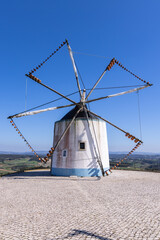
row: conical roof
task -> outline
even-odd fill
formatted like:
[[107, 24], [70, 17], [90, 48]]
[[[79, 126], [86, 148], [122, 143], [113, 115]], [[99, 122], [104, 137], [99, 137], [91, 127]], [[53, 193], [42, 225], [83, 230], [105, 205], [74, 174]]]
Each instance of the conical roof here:
[[[68, 120], [73, 119], [73, 118], [77, 112], [80, 108], [81, 107], [80, 105], [76, 105], [74, 108], [65, 115], [63, 117], [61, 120]], [[99, 119], [92, 114], [88, 112], [88, 111], [85, 112], [84, 108], [82, 111], [80, 111], [76, 117], [76, 119], [79, 118], [83, 119], [87, 119], [86, 114], [86, 113], [87, 112], [88, 118], [91, 119]], [[85, 107], [87, 108], [86, 104]]]

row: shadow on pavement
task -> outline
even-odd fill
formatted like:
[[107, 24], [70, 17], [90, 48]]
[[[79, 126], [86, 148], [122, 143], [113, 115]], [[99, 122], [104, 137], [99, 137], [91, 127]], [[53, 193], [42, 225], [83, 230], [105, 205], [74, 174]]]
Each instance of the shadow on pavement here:
[[4, 175], [3, 178], [21, 179], [33, 179], [37, 177], [37, 179], [56, 179], [56, 181], [59, 180], [80, 181], [98, 181], [102, 178], [100, 177], [87, 177], [89, 178], [83, 177], [78, 177], [74, 176], [68, 177], [55, 176], [51, 175], [50, 170], [51, 169], [46, 169], [48, 170], [35, 170], [20, 172]]
[[10, 177], [15, 178], [30, 177], [43, 177], [41, 176], [46, 177], [51, 176], [50, 171], [51, 170], [34, 170], [30, 171], [18, 172], [16, 173], [8, 174], [2, 177], [8, 177], [6, 178]]
[[83, 230], [81, 230], [73, 229], [73, 233], [68, 234], [68, 236], [66, 238], [80, 235], [94, 237], [95, 239], [102, 240], [112, 240], [112, 239], [105, 237], [100, 236], [96, 234], [94, 234], [90, 232]]

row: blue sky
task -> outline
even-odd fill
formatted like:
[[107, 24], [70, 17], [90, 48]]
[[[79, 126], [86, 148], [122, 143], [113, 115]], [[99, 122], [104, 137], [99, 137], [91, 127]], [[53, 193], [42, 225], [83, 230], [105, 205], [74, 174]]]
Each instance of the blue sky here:
[[[29, 151], [7, 119], [8, 116], [25, 110], [25, 102], [26, 80], [25, 74], [47, 57], [67, 38], [74, 52], [74, 56], [86, 88], [91, 88], [108, 64], [111, 58], [115, 57], [126, 67], [144, 79], [155, 85], [139, 92], [143, 145], [139, 151], [160, 153], [160, 112], [159, 108], [160, 98], [159, 60], [160, 50], [160, 33], [159, 29], [160, 23], [160, 2], [156, 0], [152, 1], [144, 0], [137, 1], [115, 0], [111, 1], [105, 0], [98, 1], [70, 0], [22, 1], [1, 1], [0, 16], [0, 30], [1, 34], [0, 43], [1, 88], [0, 95], [1, 109], [0, 124], [0, 151]], [[105, 100], [90, 104], [93, 111], [136, 136], [140, 138], [137, 92], [132, 94]], [[52, 146], [54, 122], [61, 118], [70, 109], [65, 109], [14, 120], [35, 150], [48, 150]], [[36, 74], [43, 82], [64, 94], [68, 94], [77, 90], [72, 65], [65, 45], [61, 50], [44, 65]], [[31, 108], [40, 104], [56, 99], [56, 95], [28, 79], [27, 84], [27, 108]], [[140, 82], [121, 70], [118, 66], [114, 66], [112, 70], [105, 75], [98, 87], [112, 87], [141, 84]], [[116, 130], [107, 125], [109, 146], [110, 151], [129, 151], [133, 144]], [[128, 89], [108, 89], [104, 91], [95, 91], [91, 97], [111, 94]], [[48, 105], [49, 107], [68, 103], [64, 100]], [[72, 97], [78, 101], [78, 94]], [[87, 53], [98, 57], [93, 56], [77, 53]]]

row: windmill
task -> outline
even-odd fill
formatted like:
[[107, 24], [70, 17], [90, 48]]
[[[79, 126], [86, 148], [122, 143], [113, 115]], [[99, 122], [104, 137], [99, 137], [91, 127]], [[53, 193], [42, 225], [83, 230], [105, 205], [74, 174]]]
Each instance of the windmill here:
[[[115, 128], [124, 133], [126, 137], [135, 142], [135, 147], [111, 169], [117, 168], [120, 164], [142, 144], [142, 140], [136, 137], [107, 120], [101, 116], [95, 113], [90, 110], [89, 103], [127, 94], [141, 90], [152, 85], [130, 71], [126, 68], [114, 58], [110, 62], [88, 93], [87, 93], [85, 89], [81, 89], [77, 69], [71, 48], [67, 40], [65, 40], [54, 52], [41, 63], [26, 75], [26, 76], [42, 86], [50, 90], [69, 102], [70, 104], [33, 111], [25, 111], [8, 117], [12, 125], [38, 159], [43, 162], [47, 162], [51, 157], [51, 174], [59, 176], [69, 176], [73, 175], [82, 176], [94, 176], [109, 175], [111, 171], [109, 164], [109, 158], [107, 137], [106, 122]], [[55, 122], [54, 133], [54, 140], [53, 145], [45, 157], [41, 158], [29, 143], [17, 126], [14, 121], [13, 118], [23, 117], [63, 108], [67, 108], [68, 107], [73, 107], [73, 109], [66, 114], [61, 120]], [[79, 95], [79, 101], [76, 102], [69, 97], [44, 84], [41, 80], [33, 75], [33, 73], [43, 66], [47, 61], [61, 49], [65, 44], [67, 46], [72, 63]], [[114, 65], [117, 65], [145, 84], [143, 86], [137, 87], [127, 91], [92, 99], [89, 98], [107, 71], [110, 71]]]

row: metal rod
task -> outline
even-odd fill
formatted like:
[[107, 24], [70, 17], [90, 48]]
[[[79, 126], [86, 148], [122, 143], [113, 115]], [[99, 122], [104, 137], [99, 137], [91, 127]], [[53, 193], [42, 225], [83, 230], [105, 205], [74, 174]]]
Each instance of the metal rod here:
[[27, 77], [26, 79], [26, 83], [25, 96], [25, 112], [27, 108]]
[[67, 45], [69, 53], [72, 63], [75, 75], [78, 89], [79, 89], [80, 99], [82, 96], [79, 80], [78, 77], [78, 75], [76, 67], [75, 62], [71, 48], [68, 42], [68, 40], [66, 40]]
[[54, 152], [55, 150], [58, 146], [63, 138], [70, 127], [74, 121], [79, 112], [81, 111], [83, 107], [81, 107], [76, 113], [71, 121], [68, 125], [66, 129], [64, 131], [60, 138], [54, 147]]
[[[91, 137], [95, 150], [97, 157], [97, 161], [99, 165], [103, 176], [104, 176], [105, 173], [104, 172], [103, 164], [102, 163], [100, 153], [98, 144], [95, 131], [93, 123], [93, 122], [92, 120], [92, 125], [94, 132], [96, 142], [98, 151], [98, 152], [97, 154], [96, 148], [94, 144], [94, 142], [91, 131], [89, 121], [86, 107], [84, 107], [85, 114], [87, 119], [88, 127]], [[99, 157], [98, 155], [99, 153]]]
[[[40, 82], [38, 82], [39, 84], [52, 91], [64, 98], [71, 102], [75, 104], [78, 104], [72, 100], [71, 99], [67, 97], [55, 90], [50, 87], [49, 87], [46, 85]], [[25, 74], [25, 75], [33, 80], [28, 74]]]
[[[144, 86], [144, 84], [142, 85], [143, 84], [139, 85], [133, 85], [123, 86], [109, 87], [104, 87], [93, 89], [96, 90], [101, 90], [112, 89], [123, 88], [127, 88], [131, 87], [129, 88], [133, 87], [137, 87]], [[87, 88], [86, 88], [86, 90], [92, 90]]]
[[115, 94], [110, 95], [103, 97], [98, 98], [89, 100], [90, 101], [86, 101], [86, 103], [88, 103], [100, 100], [113, 97], [119, 96], [130, 93], [140, 90], [144, 89], [145, 88], [149, 87], [149, 85], [145, 85], [145, 86], [137, 88], [122, 92]]
[[100, 55], [93, 54], [81, 52], [73, 51], [73, 53], [78, 54], [91, 56], [96, 57], [103, 58], [107, 58], [111, 59], [111, 57], [102, 56]]

